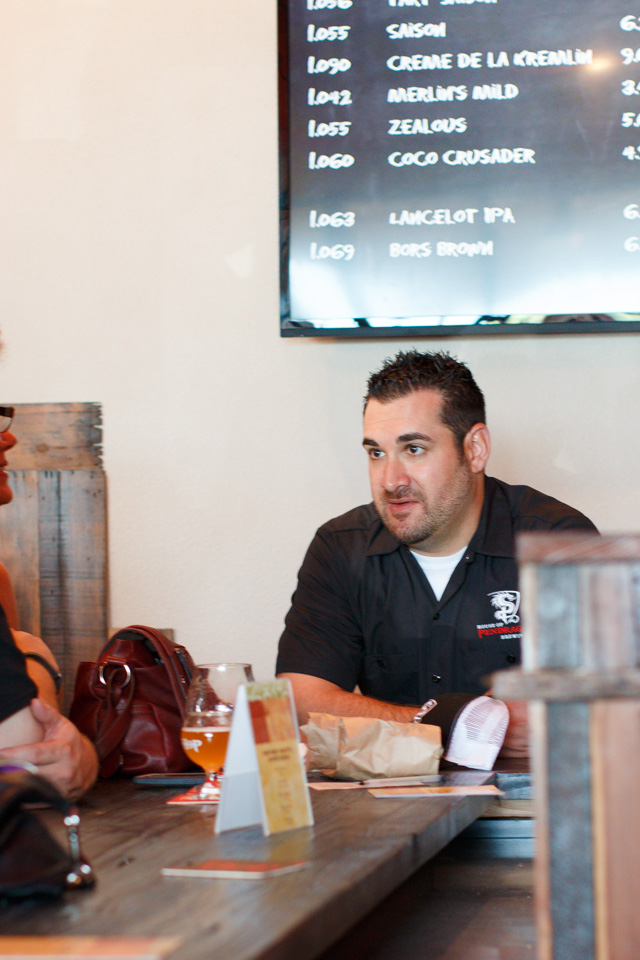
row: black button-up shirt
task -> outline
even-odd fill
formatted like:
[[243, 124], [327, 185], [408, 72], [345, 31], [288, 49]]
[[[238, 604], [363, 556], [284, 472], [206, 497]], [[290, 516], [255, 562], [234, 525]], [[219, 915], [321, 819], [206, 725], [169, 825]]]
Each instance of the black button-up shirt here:
[[398, 542], [382, 523], [372, 504], [361, 506], [320, 527], [305, 556], [280, 644], [276, 672], [312, 675], [331, 682], [350, 692], [357, 684], [364, 695], [399, 704], [420, 704], [435, 695], [453, 692], [480, 694], [486, 691], [485, 676], [519, 662], [521, 631], [517, 567], [514, 541], [517, 531], [597, 530], [582, 513], [529, 487], [511, 485], [486, 477], [483, 508], [478, 528], [439, 601], [410, 549]]

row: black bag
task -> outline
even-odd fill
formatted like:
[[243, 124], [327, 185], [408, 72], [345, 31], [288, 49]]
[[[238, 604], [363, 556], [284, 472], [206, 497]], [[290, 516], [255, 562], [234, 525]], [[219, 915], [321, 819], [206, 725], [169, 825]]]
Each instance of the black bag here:
[[[82, 854], [79, 842], [79, 816], [76, 806], [68, 800], [47, 780], [19, 765], [7, 762], [4, 766], [0, 757], [0, 903], [35, 897], [58, 899], [66, 889], [90, 888], [95, 882], [92, 869]], [[69, 849], [65, 850], [49, 832], [36, 812], [28, 807], [33, 804], [43, 805], [60, 811], [67, 833]]]

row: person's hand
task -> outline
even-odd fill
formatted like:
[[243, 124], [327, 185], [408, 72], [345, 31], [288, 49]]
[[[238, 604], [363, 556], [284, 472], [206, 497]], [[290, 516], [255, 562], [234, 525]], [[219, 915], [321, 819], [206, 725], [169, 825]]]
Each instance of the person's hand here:
[[526, 701], [508, 701], [507, 705], [510, 717], [509, 725], [499, 756], [504, 759], [515, 758], [527, 758], [529, 754], [529, 734], [528, 705]]
[[94, 747], [86, 737], [80, 733], [71, 722], [45, 701], [35, 698], [31, 703], [32, 714], [42, 727], [42, 738], [39, 742], [2, 749], [3, 757], [10, 757], [15, 760], [30, 763], [37, 767], [38, 773], [50, 781], [64, 794], [72, 798], [77, 797], [86, 791], [95, 781], [98, 771], [98, 762]]

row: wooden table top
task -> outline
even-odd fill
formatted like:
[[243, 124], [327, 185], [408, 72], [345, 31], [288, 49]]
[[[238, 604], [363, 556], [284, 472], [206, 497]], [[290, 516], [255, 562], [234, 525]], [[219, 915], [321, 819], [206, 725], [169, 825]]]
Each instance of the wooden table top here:
[[[332, 944], [483, 812], [491, 799], [486, 796], [464, 796], [376, 799], [363, 790], [312, 793], [315, 826], [265, 838], [259, 826], [214, 836], [215, 807], [167, 806], [176, 789], [138, 787], [128, 782], [106, 782], [98, 784], [86, 797], [81, 807], [83, 848], [98, 878], [94, 891], [70, 893], [61, 903], [16, 905], [2, 912], [1, 935], [178, 937], [181, 942], [171, 960], [199, 960], [206, 957], [229, 960], [311, 960]], [[199, 879], [163, 877], [161, 868], [214, 857], [309, 861], [308, 869], [261, 880]]]

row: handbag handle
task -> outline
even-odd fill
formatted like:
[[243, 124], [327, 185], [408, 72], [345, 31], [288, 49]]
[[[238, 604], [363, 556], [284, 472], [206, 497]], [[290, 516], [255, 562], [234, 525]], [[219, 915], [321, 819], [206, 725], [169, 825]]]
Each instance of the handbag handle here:
[[162, 654], [161, 658], [167, 669], [173, 692], [178, 702], [183, 709], [186, 701], [188, 687], [190, 683], [192, 674], [191, 665], [191, 658], [186, 648], [169, 640], [159, 630], [141, 625], [133, 625], [119, 632], [116, 636], [125, 632], [135, 631], [141, 634]]
[[[126, 661], [121, 658], [108, 657], [100, 663], [99, 678], [106, 686], [105, 695], [97, 725], [97, 730], [94, 745], [99, 758], [101, 775], [105, 777], [111, 776], [118, 769], [120, 745], [126, 734], [131, 720], [132, 702], [135, 686], [135, 678]], [[127, 689], [126, 697], [120, 701], [121, 709], [116, 711], [115, 698], [115, 690], [123, 691]], [[125, 682], [117, 685], [116, 679], [119, 668], [124, 670]], [[110, 665], [115, 668], [109, 670]]]
[[108, 647], [116, 641], [126, 639], [129, 634], [134, 633], [142, 636], [166, 667], [169, 680], [176, 701], [183, 710], [186, 701], [187, 693], [192, 674], [192, 660], [186, 648], [169, 640], [159, 631], [154, 628], [142, 625], [132, 625], [118, 631], [113, 635], [109, 644], [101, 656], [101, 660], [108, 659]]

